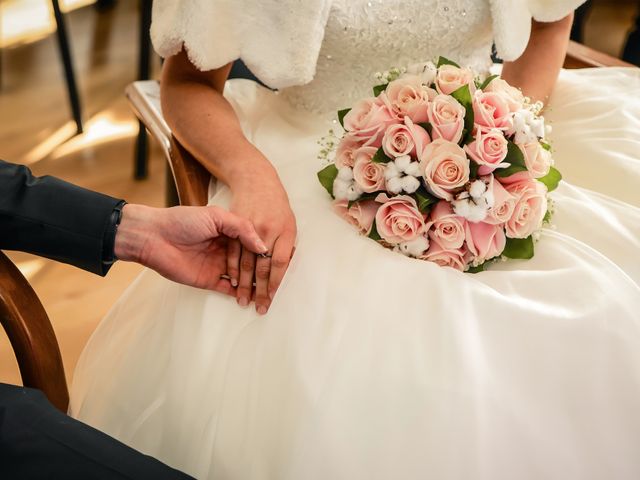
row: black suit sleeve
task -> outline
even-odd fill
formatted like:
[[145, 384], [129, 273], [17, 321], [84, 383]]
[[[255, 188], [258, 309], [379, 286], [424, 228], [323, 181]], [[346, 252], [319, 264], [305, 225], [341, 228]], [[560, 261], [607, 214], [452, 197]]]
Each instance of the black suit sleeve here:
[[0, 249], [24, 251], [67, 263], [100, 275], [105, 275], [111, 265], [103, 263], [105, 234], [111, 226], [113, 210], [122, 200], [91, 191], [52, 177], [34, 177], [27, 167], [0, 161]]

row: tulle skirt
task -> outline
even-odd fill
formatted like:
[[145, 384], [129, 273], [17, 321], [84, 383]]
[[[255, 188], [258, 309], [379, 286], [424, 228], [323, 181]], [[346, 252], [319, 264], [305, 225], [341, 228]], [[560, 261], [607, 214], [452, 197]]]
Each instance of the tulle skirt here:
[[[544, 229], [532, 260], [499, 262], [481, 274], [465, 274], [388, 251], [363, 236], [332, 212], [329, 197], [316, 180], [318, 140], [332, 124], [323, 117], [295, 110], [278, 95], [244, 79], [229, 82], [226, 94], [240, 117], [246, 135], [276, 165], [298, 219], [297, 253], [268, 314], [260, 318], [252, 308], [241, 309], [232, 298], [175, 284], [148, 270], [141, 274], [98, 327], [78, 363], [72, 389], [72, 415], [161, 460], [198, 478], [225, 479], [568, 479], [640, 479], [640, 159], [640, 72], [628, 69], [563, 71], [547, 112], [556, 164], [566, 178], [552, 195], [557, 207], [552, 228]], [[219, 187], [210, 202], [225, 205], [230, 197], [228, 187]]]

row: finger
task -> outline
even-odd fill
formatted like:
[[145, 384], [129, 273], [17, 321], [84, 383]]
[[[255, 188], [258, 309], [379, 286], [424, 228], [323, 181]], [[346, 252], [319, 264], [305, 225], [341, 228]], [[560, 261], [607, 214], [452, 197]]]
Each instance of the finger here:
[[286, 233], [276, 240], [271, 260], [271, 266], [268, 290], [269, 298], [273, 299], [281, 283], [291, 260], [294, 247], [295, 235]]
[[230, 238], [239, 238], [243, 246], [256, 253], [263, 253], [267, 251], [267, 247], [256, 231], [252, 223], [248, 220], [238, 216], [219, 207], [211, 206], [209, 210], [213, 216], [218, 232], [223, 234]]
[[258, 256], [256, 260], [256, 266], [255, 270], [256, 282], [255, 294], [256, 310], [258, 314], [265, 315], [271, 303], [271, 300], [269, 296], [269, 284], [271, 265], [271, 258], [267, 257], [262, 257]]
[[240, 242], [237, 240], [230, 240], [227, 245], [227, 274], [228, 274], [230, 283], [233, 287], [237, 287], [240, 275], [239, 267], [242, 248]]
[[236, 296], [235, 288], [233, 288], [230, 282], [227, 279], [221, 278], [212, 286], [211, 290], [227, 295], [232, 296]]
[[242, 248], [242, 251], [240, 259], [240, 273], [236, 296], [239, 304], [244, 307], [249, 305], [252, 296], [255, 265], [255, 254], [247, 249]]

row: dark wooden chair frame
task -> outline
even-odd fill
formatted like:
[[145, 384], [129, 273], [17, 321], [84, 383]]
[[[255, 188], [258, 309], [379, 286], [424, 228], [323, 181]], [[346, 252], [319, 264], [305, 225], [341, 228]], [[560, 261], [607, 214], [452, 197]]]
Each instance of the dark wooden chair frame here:
[[[69, 396], [60, 352], [52, 326], [42, 305], [31, 286], [12, 262], [0, 251], [0, 322], [6, 331], [15, 353], [24, 385], [42, 390], [53, 404], [64, 412], [67, 408]], [[206, 205], [210, 175], [194, 157], [176, 141], [167, 129], [160, 127], [157, 116], [153, 119], [149, 112], [133, 96], [129, 95], [134, 110], [154, 138], [160, 142], [168, 161], [181, 205]], [[593, 50], [571, 41], [564, 67], [573, 68], [613, 66], [633, 66], [617, 59]]]

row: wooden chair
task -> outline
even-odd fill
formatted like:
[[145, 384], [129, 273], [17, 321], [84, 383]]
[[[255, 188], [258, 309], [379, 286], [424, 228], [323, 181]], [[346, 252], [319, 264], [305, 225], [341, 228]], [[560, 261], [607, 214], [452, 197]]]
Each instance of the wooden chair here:
[[0, 252], [0, 323], [6, 331], [15, 354], [24, 386], [42, 390], [53, 405], [65, 413], [68, 406], [69, 397], [62, 359], [54, 331], [47, 315], [35, 292], [21, 273], [6, 255]]

